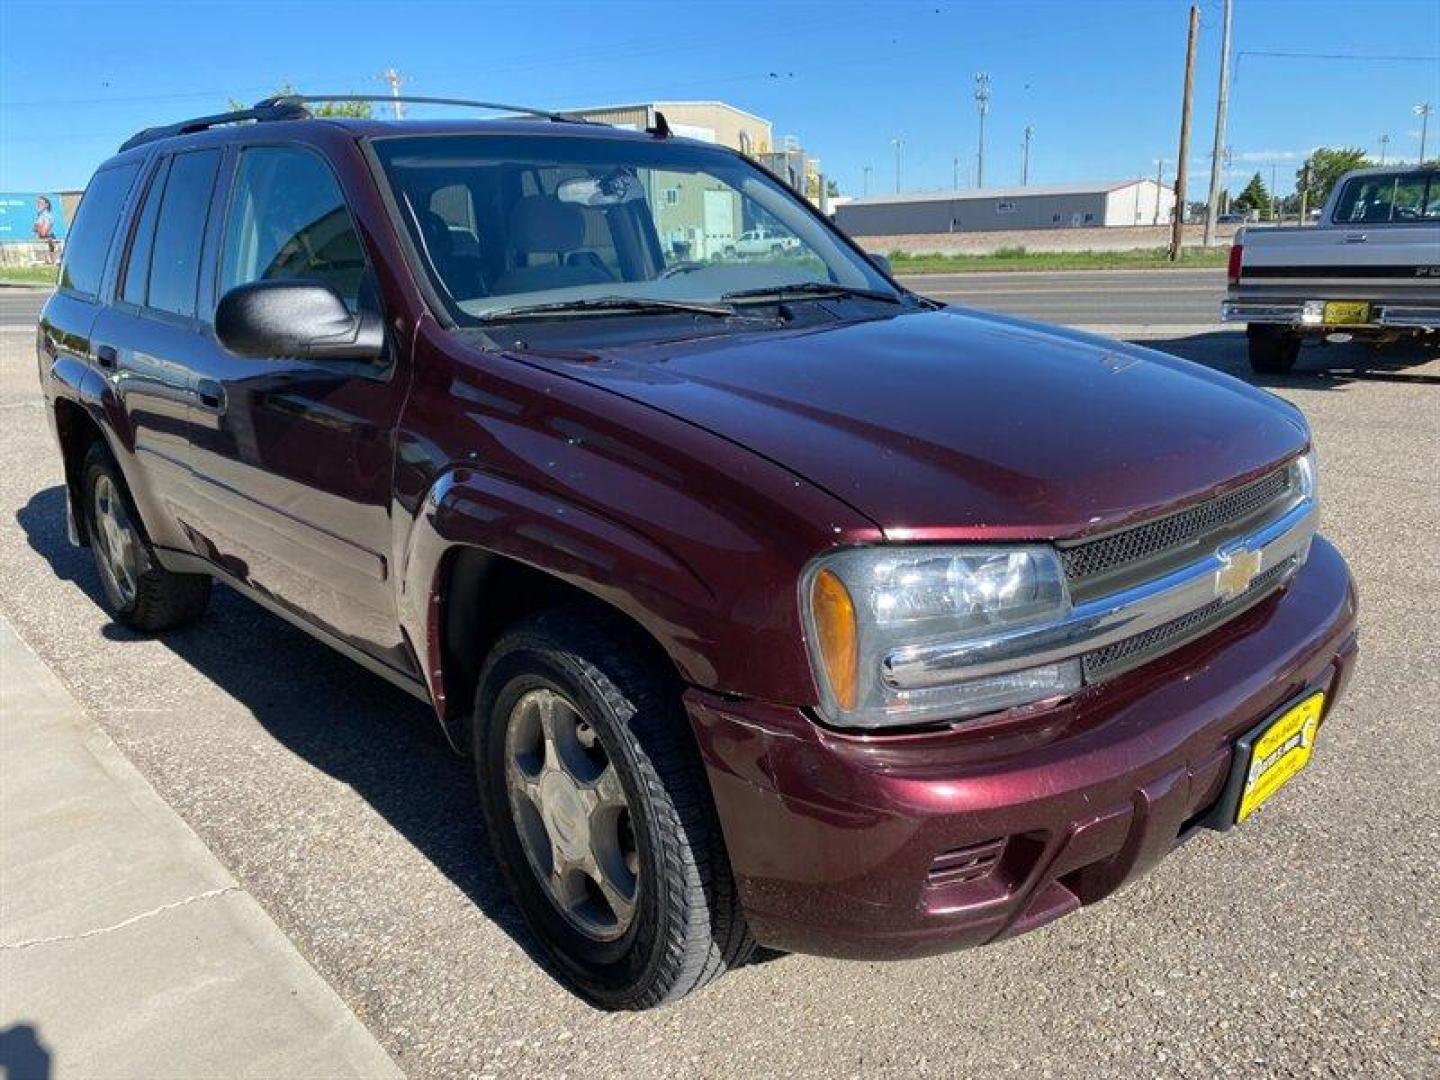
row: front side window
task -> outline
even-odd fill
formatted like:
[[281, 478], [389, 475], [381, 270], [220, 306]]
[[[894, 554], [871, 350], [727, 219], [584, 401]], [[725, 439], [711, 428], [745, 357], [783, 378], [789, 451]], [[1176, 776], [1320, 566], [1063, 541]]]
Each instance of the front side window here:
[[[207, 217], [221, 155], [218, 148], [176, 155], [170, 162], [155, 221], [145, 302], [148, 308], [188, 318], [195, 316], [201, 254]], [[130, 276], [127, 266], [127, 287]]]
[[[589, 300], [729, 304], [741, 293], [794, 286], [835, 286], [899, 297], [881, 274], [803, 205], [794, 193], [739, 156], [712, 147], [597, 137], [466, 134], [439, 136], [401, 136], [375, 140], [377, 155], [415, 240], [423, 268], [458, 323], [469, 326], [508, 310], [540, 304], [571, 304]], [[440, 209], [465, 205], [475, 224], [461, 242], [453, 213], [442, 222]], [[465, 200], [453, 194], [457, 186], [469, 193]]]
[[328, 165], [314, 153], [295, 147], [248, 147], [240, 156], [226, 223], [220, 275], [220, 294], [238, 285], [265, 280], [304, 279], [318, 281], [332, 288], [353, 312], [362, 305], [362, 295], [369, 295], [367, 265], [362, 245], [338, 183]]
[[95, 174], [83, 195], [78, 213], [66, 243], [60, 278], [60, 288], [90, 296], [97, 295], [112, 241], [117, 230], [122, 207], [138, 170], [138, 164], [128, 163], [103, 169]]

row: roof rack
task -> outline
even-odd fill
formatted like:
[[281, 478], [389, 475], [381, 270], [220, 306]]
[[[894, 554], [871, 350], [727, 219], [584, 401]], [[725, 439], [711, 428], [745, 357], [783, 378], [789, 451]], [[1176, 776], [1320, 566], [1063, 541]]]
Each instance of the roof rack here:
[[563, 123], [594, 123], [581, 117], [525, 106], [457, 98], [379, 94], [286, 94], [272, 97], [256, 103], [256, 108], [331, 102], [360, 102], [444, 105], [484, 109], [537, 117]]
[[330, 102], [357, 102], [431, 104], [477, 108], [542, 118], [555, 122], [588, 124], [597, 122], [575, 116], [523, 106], [443, 97], [346, 94], [284, 94], [263, 99], [249, 108], [194, 118], [167, 125], [146, 128], [124, 142], [120, 148], [121, 152], [164, 138], [193, 133], [228, 124], [250, 121], [263, 122], [309, 118], [313, 115], [306, 105]]
[[144, 129], [121, 144], [120, 152], [164, 138], [197, 132], [221, 125], [253, 120], [259, 122], [307, 118], [311, 113], [300, 103], [288, 102], [283, 99], [267, 99], [250, 108], [194, 118], [176, 123]]

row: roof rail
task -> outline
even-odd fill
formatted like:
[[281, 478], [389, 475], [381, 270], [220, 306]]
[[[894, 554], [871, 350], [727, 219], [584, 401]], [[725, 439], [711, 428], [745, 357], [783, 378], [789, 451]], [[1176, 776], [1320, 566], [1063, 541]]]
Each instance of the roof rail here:
[[287, 101], [283, 99], [267, 99], [249, 108], [194, 118], [172, 124], [146, 128], [124, 142], [120, 148], [120, 153], [163, 138], [197, 132], [221, 125], [249, 121], [264, 122], [278, 120], [301, 119], [311, 115], [302, 103]]
[[596, 123], [581, 117], [524, 106], [457, 98], [378, 94], [287, 94], [271, 97], [255, 104], [255, 108], [297, 105], [302, 106], [313, 103], [340, 102], [405, 103], [443, 105], [478, 108], [544, 118], [555, 122], [576, 123]]

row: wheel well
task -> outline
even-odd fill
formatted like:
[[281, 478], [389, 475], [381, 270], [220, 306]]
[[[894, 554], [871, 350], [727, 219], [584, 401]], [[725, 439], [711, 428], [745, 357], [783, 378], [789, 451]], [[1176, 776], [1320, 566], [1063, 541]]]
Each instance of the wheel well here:
[[61, 448], [71, 513], [81, 543], [88, 544], [81, 504], [82, 466], [91, 446], [97, 442], [104, 443], [104, 436], [98, 424], [83, 407], [62, 397], [54, 402], [55, 424]]
[[442, 584], [441, 657], [446, 699], [446, 719], [458, 744], [469, 738], [469, 726], [463, 722], [473, 710], [480, 672], [492, 646], [509, 626], [525, 616], [560, 606], [591, 610], [597, 620], [609, 624], [658, 662], [680, 682], [680, 675], [663, 647], [644, 627], [616, 607], [557, 577], [504, 556], [476, 548], [462, 548], [452, 553], [447, 561]]

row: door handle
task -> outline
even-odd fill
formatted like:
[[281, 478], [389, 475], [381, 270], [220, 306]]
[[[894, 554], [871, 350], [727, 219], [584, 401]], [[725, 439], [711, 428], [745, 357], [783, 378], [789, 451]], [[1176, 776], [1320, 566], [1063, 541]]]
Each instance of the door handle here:
[[107, 345], [99, 345], [96, 350], [96, 360], [99, 366], [112, 371], [118, 367], [118, 352], [114, 347]]
[[1365, 243], [1368, 239], [1368, 235], [1364, 233], [1347, 233], [1343, 238], [1343, 243]]
[[196, 384], [197, 395], [202, 406], [218, 412], [223, 410], [226, 399], [225, 390], [219, 382], [211, 379], [202, 379]]

